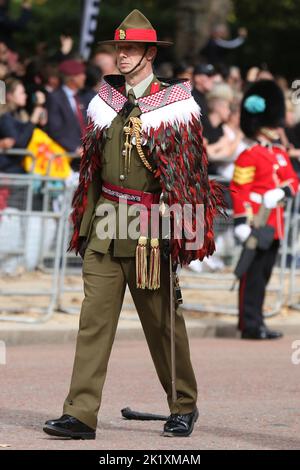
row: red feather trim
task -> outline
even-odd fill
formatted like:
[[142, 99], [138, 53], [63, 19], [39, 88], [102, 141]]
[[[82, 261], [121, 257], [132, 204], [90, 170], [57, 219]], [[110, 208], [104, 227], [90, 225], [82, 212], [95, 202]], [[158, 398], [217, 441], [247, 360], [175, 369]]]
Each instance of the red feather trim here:
[[87, 127], [85, 136], [83, 140], [83, 153], [80, 164], [79, 184], [74, 194], [72, 201], [72, 206], [73, 210], [70, 216], [70, 221], [73, 226], [73, 234], [67, 251], [75, 250], [76, 254], [78, 253], [80, 246], [79, 236], [81, 223], [87, 204], [87, 195], [89, 186], [93, 178], [94, 173], [101, 168], [101, 156], [104, 140], [103, 131], [98, 128], [94, 128], [94, 124], [92, 123]]
[[[225, 204], [222, 185], [215, 181], [209, 181], [207, 170], [207, 156], [205, 147], [203, 143], [201, 123], [194, 115], [189, 123], [176, 123], [166, 128], [163, 123], [157, 130], [150, 130], [150, 135], [144, 135], [149, 144], [149, 149], [156, 167], [154, 176], [159, 179], [162, 190], [167, 196], [169, 205], [178, 204], [182, 206], [189, 204], [192, 208], [192, 223], [190, 227], [185, 227], [186, 233], [183, 233], [183, 240], [172, 238], [171, 247], [173, 260], [178, 262], [182, 265], [187, 264], [196, 259], [202, 260], [206, 256], [212, 255], [215, 250], [213, 223], [217, 213], [224, 215]], [[71, 214], [71, 221], [75, 230], [67, 251], [75, 250], [77, 254], [80, 247], [79, 232], [82, 219], [87, 203], [87, 194], [89, 186], [95, 172], [101, 168], [101, 154], [105, 140], [104, 131], [96, 128], [90, 123], [83, 144], [84, 150], [81, 162], [79, 184], [75, 192], [72, 203], [73, 210]], [[196, 230], [196, 204], [204, 204], [204, 242], [202, 247], [196, 250], [186, 250], [186, 242], [193, 242], [191, 237]]]
[[[215, 250], [213, 223], [215, 218], [218, 213], [225, 215], [224, 211], [225, 207], [223, 188], [221, 184], [215, 181], [209, 181], [207, 170], [208, 161], [205, 147], [203, 143], [201, 122], [194, 116], [188, 124], [182, 123], [167, 127], [162, 124], [157, 130], [150, 131], [150, 147], [157, 169], [154, 177], [159, 178], [163, 192], [167, 195], [167, 201], [169, 205], [178, 204], [183, 207], [184, 204], [190, 204], [192, 208], [192, 224], [189, 228], [186, 224], [182, 240], [172, 238], [171, 247], [173, 260], [178, 262], [182, 265], [187, 264], [196, 259], [202, 260], [206, 256], [212, 255]], [[196, 231], [196, 204], [204, 204], [204, 239], [203, 246], [196, 250], [186, 249], [186, 242], [193, 242], [192, 236]]]

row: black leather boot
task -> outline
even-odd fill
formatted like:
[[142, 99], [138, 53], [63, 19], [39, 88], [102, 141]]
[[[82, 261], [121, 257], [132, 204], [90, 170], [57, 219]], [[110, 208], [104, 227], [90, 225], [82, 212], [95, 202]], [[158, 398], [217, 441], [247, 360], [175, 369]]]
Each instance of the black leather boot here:
[[281, 332], [273, 330], [268, 329], [266, 326], [262, 325], [262, 326], [256, 329], [246, 329], [242, 331], [241, 338], [244, 339], [264, 340], [271, 339], [277, 339], [282, 337], [283, 335]]
[[190, 435], [193, 431], [194, 425], [198, 418], [199, 414], [197, 406], [194, 411], [190, 413], [186, 414], [171, 414], [165, 424], [162, 436], [173, 437], [186, 437]]
[[46, 421], [45, 425], [43, 428], [44, 432], [52, 436], [62, 437], [66, 437], [74, 439], [95, 439], [96, 435], [96, 431], [80, 421], [76, 418], [72, 416], [65, 414], [58, 419], [50, 420]]

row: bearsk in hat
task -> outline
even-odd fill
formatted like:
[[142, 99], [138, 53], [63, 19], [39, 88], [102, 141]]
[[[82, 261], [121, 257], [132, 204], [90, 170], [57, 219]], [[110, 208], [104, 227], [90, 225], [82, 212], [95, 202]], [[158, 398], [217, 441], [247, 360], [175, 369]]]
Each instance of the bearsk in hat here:
[[241, 105], [241, 115], [240, 122], [241, 128], [245, 135], [250, 138], [254, 138], [262, 127], [272, 128], [276, 128], [284, 125], [285, 111], [285, 101], [283, 92], [277, 84], [272, 80], [261, 80], [250, 86], [244, 96]]

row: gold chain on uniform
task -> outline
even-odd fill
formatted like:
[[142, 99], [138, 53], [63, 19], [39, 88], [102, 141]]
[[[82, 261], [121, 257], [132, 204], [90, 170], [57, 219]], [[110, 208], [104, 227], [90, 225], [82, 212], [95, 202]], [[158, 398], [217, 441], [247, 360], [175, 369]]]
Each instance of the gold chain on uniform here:
[[143, 152], [141, 142], [141, 133], [142, 121], [137, 117], [131, 117], [129, 121], [129, 125], [124, 127], [124, 131], [126, 138], [124, 146], [125, 154], [125, 172], [129, 173], [130, 165], [132, 145], [131, 142], [134, 136], [136, 140], [136, 148], [139, 156], [144, 165], [148, 170], [152, 172], [154, 171]]

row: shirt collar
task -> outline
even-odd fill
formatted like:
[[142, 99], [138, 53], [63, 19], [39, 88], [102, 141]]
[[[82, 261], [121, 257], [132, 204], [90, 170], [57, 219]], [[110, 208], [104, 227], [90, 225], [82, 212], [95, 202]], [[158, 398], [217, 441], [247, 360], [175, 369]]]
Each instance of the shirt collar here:
[[77, 93], [66, 85], [63, 85], [62, 87], [63, 89], [67, 95], [67, 96], [72, 97], [74, 97], [76, 94]]
[[130, 86], [126, 81], [125, 85], [126, 91], [126, 95], [128, 95], [128, 91], [132, 88], [137, 99], [141, 97], [144, 93], [152, 81], [154, 77], [154, 75], [152, 72], [151, 74], [135, 86], [134, 87]]

